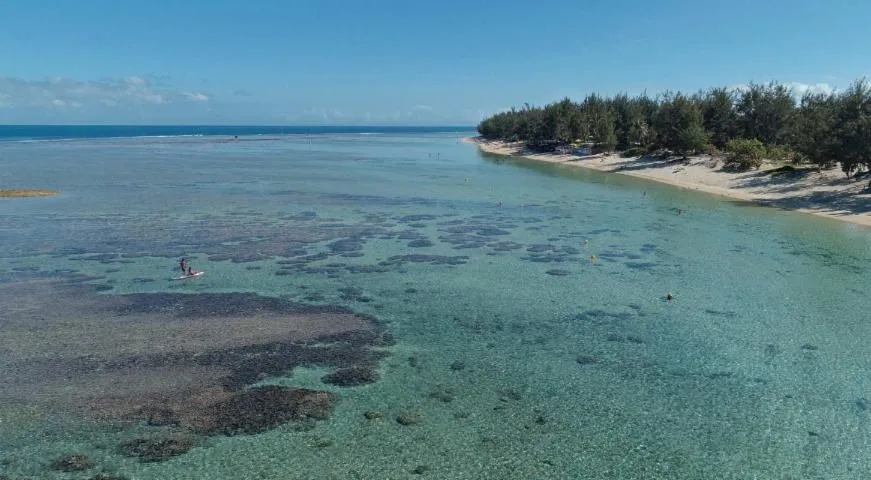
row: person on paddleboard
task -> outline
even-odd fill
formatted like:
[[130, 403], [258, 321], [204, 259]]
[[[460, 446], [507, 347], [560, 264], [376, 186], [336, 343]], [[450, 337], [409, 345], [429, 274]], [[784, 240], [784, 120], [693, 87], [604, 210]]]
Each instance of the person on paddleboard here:
[[186, 275], [190, 268], [185, 258], [182, 258], [179, 263], [181, 269], [182, 275]]

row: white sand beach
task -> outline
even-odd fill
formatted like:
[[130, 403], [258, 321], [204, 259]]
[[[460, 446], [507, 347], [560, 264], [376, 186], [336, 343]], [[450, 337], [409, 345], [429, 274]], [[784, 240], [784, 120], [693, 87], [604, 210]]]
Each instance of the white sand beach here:
[[517, 156], [529, 159], [634, 176], [679, 187], [761, 204], [819, 215], [871, 227], [871, 190], [866, 189], [868, 182], [867, 178], [859, 180], [849, 179], [838, 168], [819, 172], [814, 169], [802, 169], [791, 172], [778, 171], [776, 166], [765, 164], [758, 170], [735, 172], [722, 170], [722, 159], [708, 155], [691, 156], [688, 160], [647, 157], [622, 158], [617, 154], [594, 155], [585, 157], [552, 153], [537, 153], [527, 150], [521, 142], [488, 141], [478, 137], [471, 137], [464, 140], [476, 144], [483, 152], [500, 155]]

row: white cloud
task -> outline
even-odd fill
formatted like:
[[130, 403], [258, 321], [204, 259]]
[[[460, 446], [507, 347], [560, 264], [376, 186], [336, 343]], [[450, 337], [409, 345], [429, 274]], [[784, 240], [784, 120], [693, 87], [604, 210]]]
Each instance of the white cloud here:
[[501, 107], [496, 109], [488, 108], [466, 109], [462, 110], [462, 115], [460, 119], [461, 122], [466, 123], [476, 124], [488, 117], [500, 113], [510, 111], [511, 107]]
[[791, 82], [785, 85], [792, 90], [795, 96], [800, 97], [806, 93], [821, 94], [829, 94], [835, 92], [836, 88], [827, 83], [808, 84], [797, 82]]
[[144, 78], [136, 76], [130, 76], [123, 79], [124, 83], [134, 87], [139, 86], [146, 86], [148, 83]]
[[188, 102], [201, 103], [211, 101], [211, 96], [200, 92], [183, 91], [166, 86], [166, 77], [148, 76], [129, 76], [121, 78], [97, 80], [78, 80], [62, 77], [52, 77], [41, 80], [28, 80], [0, 75], [0, 107], [26, 107], [45, 108], [84, 107], [93, 105], [113, 107], [127, 105], [159, 105]]
[[[808, 92], [816, 94], [828, 94], [837, 92], [837, 88], [829, 83], [822, 83], [810, 84], [799, 82], [789, 82], [781, 84], [790, 90], [795, 98], [800, 99], [804, 94]], [[729, 89], [739, 92], [745, 92], [750, 86], [746, 84], [737, 84], [729, 87]]]
[[373, 109], [362, 109], [356, 110], [314, 106], [303, 109], [297, 112], [286, 112], [278, 116], [282, 121], [298, 123], [323, 124], [398, 124], [425, 125], [471, 123], [471, 119], [459, 114], [445, 116], [439, 108], [421, 104], [404, 106], [377, 111]]
[[158, 105], [168, 103], [161, 94], [145, 93], [139, 95], [139, 98], [146, 103], [156, 104]]
[[210, 100], [209, 96], [202, 93], [184, 92], [183, 91], [183, 95], [188, 99], [192, 101], [199, 102], [206, 102]]
[[301, 113], [286, 113], [281, 116], [284, 121], [297, 122], [327, 123], [340, 122], [350, 120], [344, 112], [338, 109], [329, 107], [318, 107], [314, 106], [308, 108]]

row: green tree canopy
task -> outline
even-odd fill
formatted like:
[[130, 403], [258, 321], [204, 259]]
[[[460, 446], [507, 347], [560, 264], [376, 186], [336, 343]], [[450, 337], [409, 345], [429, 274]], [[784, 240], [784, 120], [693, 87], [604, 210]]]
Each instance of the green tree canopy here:
[[[608, 97], [592, 93], [579, 102], [566, 98], [543, 107], [535, 107], [528, 104], [487, 117], [477, 127], [484, 138], [526, 142], [531, 147], [545, 149], [578, 141], [593, 141], [600, 149], [663, 148], [683, 155], [705, 149], [709, 143], [728, 152], [732, 139], [756, 140], [764, 147], [765, 155], [777, 161], [805, 161], [825, 167], [838, 163], [848, 175], [871, 167], [871, 87], [866, 80], [858, 80], [843, 92], [828, 94], [806, 93], [797, 105], [789, 88], [775, 82], [763, 85], [753, 83], [742, 89], [714, 88], [690, 96], [680, 93], [668, 93], [653, 99], [644, 94], [634, 97], [624, 94]], [[732, 151], [756, 143], [731, 143]], [[753, 153], [754, 162], [762, 159]]]
[[832, 155], [840, 161], [842, 169], [848, 176], [862, 167], [871, 169], [871, 87], [865, 79], [854, 82], [841, 96], [839, 104], [834, 117], [834, 124], [832, 129], [833, 141]]
[[766, 145], [780, 144], [787, 136], [790, 117], [795, 107], [795, 101], [790, 90], [784, 86], [775, 82], [765, 85], [751, 83], [740, 95], [735, 108], [738, 130], [737, 135], [742, 138], [756, 138]]
[[821, 168], [830, 167], [834, 162], [836, 151], [836, 140], [833, 136], [833, 129], [838, 101], [836, 95], [830, 94], [808, 93], [802, 97], [797, 115], [792, 118], [790, 132], [790, 144], [803, 160], [817, 165]]
[[655, 127], [658, 137], [658, 145], [683, 155], [704, 149], [708, 142], [708, 135], [704, 130], [702, 113], [699, 105], [692, 98], [680, 93], [672, 94], [667, 92], [660, 105], [655, 122]]
[[737, 126], [737, 119], [733, 92], [723, 87], [709, 89], [699, 100], [703, 116], [704, 127], [711, 137], [711, 143], [721, 149], [725, 148], [729, 140], [735, 137]]

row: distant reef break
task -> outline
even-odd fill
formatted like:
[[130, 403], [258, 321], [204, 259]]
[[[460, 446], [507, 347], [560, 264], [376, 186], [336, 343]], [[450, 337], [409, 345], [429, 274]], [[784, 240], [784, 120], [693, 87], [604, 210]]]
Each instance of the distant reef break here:
[[56, 190], [44, 189], [0, 189], [0, 198], [12, 198], [35, 197], [54, 196], [59, 194], [60, 192]]

